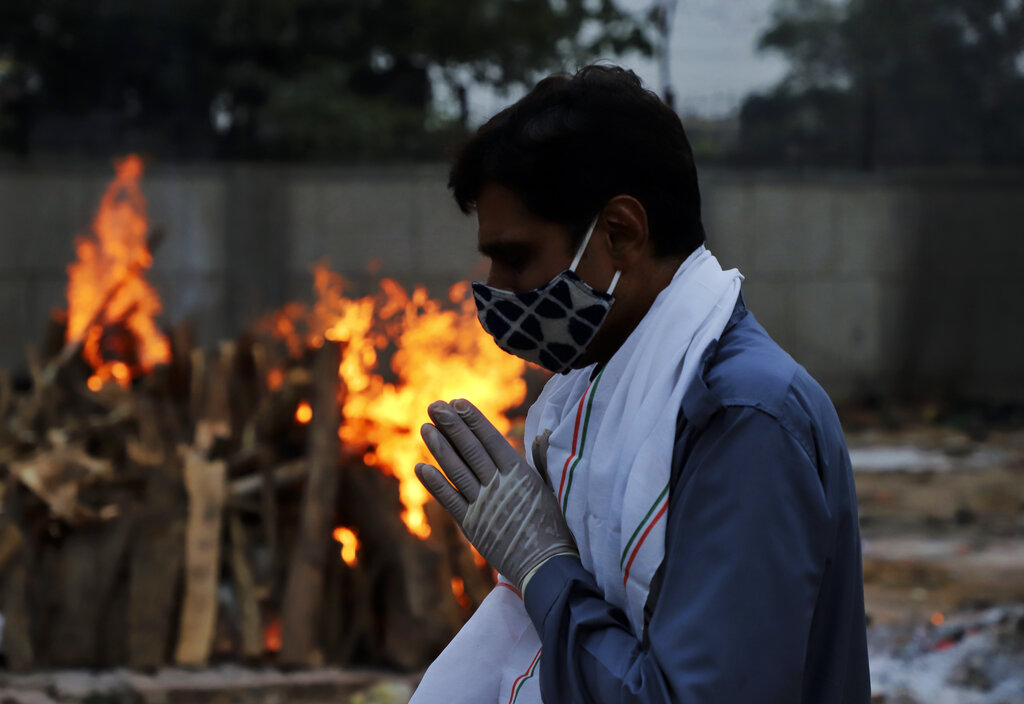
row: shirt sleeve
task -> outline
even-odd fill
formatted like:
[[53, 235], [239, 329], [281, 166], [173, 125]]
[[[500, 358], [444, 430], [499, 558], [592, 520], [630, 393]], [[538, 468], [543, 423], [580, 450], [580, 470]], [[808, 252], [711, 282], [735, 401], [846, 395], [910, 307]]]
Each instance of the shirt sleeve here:
[[800, 702], [807, 639], [827, 555], [829, 516], [825, 494], [815, 466], [797, 439], [772, 416], [751, 407], [729, 407], [717, 412], [689, 450], [670, 497], [661, 590], [643, 641], [633, 636], [624, 613], [604, 600], [601, 591], [577, 558], [564, 556], [550, 560], [533, 576], [525, 596], [526, 608], [542, 640], [541, 687], [545, 702], [725, 704], [779, 704]]

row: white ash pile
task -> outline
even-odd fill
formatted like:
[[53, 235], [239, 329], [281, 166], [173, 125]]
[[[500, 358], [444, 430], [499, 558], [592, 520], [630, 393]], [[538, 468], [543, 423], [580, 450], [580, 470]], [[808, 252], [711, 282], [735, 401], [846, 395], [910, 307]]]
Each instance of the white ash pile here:
[[869, 631], [869, 642], [873, 702], [883, 704], [1024, 704], [1024, 603], [950, 615], [939, 625], [879, 625]]

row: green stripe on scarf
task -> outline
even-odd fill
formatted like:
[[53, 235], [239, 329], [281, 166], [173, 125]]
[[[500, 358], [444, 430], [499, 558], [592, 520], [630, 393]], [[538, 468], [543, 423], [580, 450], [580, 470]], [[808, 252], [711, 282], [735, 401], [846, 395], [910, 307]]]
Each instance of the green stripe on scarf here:
[[634, 542], [644, 526], [649, 520], [667, 493], [669, 488], [668, 483], [657, 497], [644, 517], [637, 526], [622, 553], [620, 560], [620, 569], [622, 568], [628, 553]]
[[594, 400], [599, 382], [604, 372], [604, 367], [595, 379], [591, 389], [591, 393], [589, 398], [579, 447], [576, 458], [569, 470], [569, 474], [567, 486], [564, 494], [562, 498], [562, 508], [563, 514], [565, 514], [574, 476], [575, 470], [582, 457]]

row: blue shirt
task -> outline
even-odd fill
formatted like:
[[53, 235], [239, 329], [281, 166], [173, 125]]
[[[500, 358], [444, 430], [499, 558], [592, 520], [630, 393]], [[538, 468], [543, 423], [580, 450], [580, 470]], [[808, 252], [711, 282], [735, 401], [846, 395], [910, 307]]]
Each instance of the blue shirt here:
[[685, 394], [678, 417], [663, 563], [655, 576], [646, 611], [648, 626], [640, 641], [630, 632], [624, 612], [605, 601], [594, 579], [574, 556], [555, 557], [541, 567], [528, 584], [524, 602], [543, 644], [540, 681], [543, 700], [548, 703], [813, 704], [866, 704], [870, 699], [860, 539], [852, 469], [838, 417], [824, 390], [767, 335], [746, 308], [741, 297], [718, 343], [707, 350], [700, 373]]

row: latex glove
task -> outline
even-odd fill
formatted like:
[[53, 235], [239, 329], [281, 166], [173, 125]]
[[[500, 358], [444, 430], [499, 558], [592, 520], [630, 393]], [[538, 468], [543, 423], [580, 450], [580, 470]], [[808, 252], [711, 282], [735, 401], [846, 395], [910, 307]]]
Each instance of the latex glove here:
[[532, 446], [531, 453], [535, 468], [542, 478], [546, 486], [553, 491], [550, 476], [547, 470], [547, 452], [552, 431], [551, 429], [545, 429], [542, 434], [535, 436]]
[[433, 423], [422, 426], [420, 434], [451, 483], [433, 466], [421, 463], [415, 469], [418, 478], [437, 500], [455, 519], [468, 539], [488, 562], [523, 592], [531, 575], [551, 557], [563, 554], [578, 554], [573, 537], [564, 519], [555, 496], [540, 474], [525, 461], [478, 409], [461, 399], [450, 404], [439, 401], [432, 404], [427, 411]]

